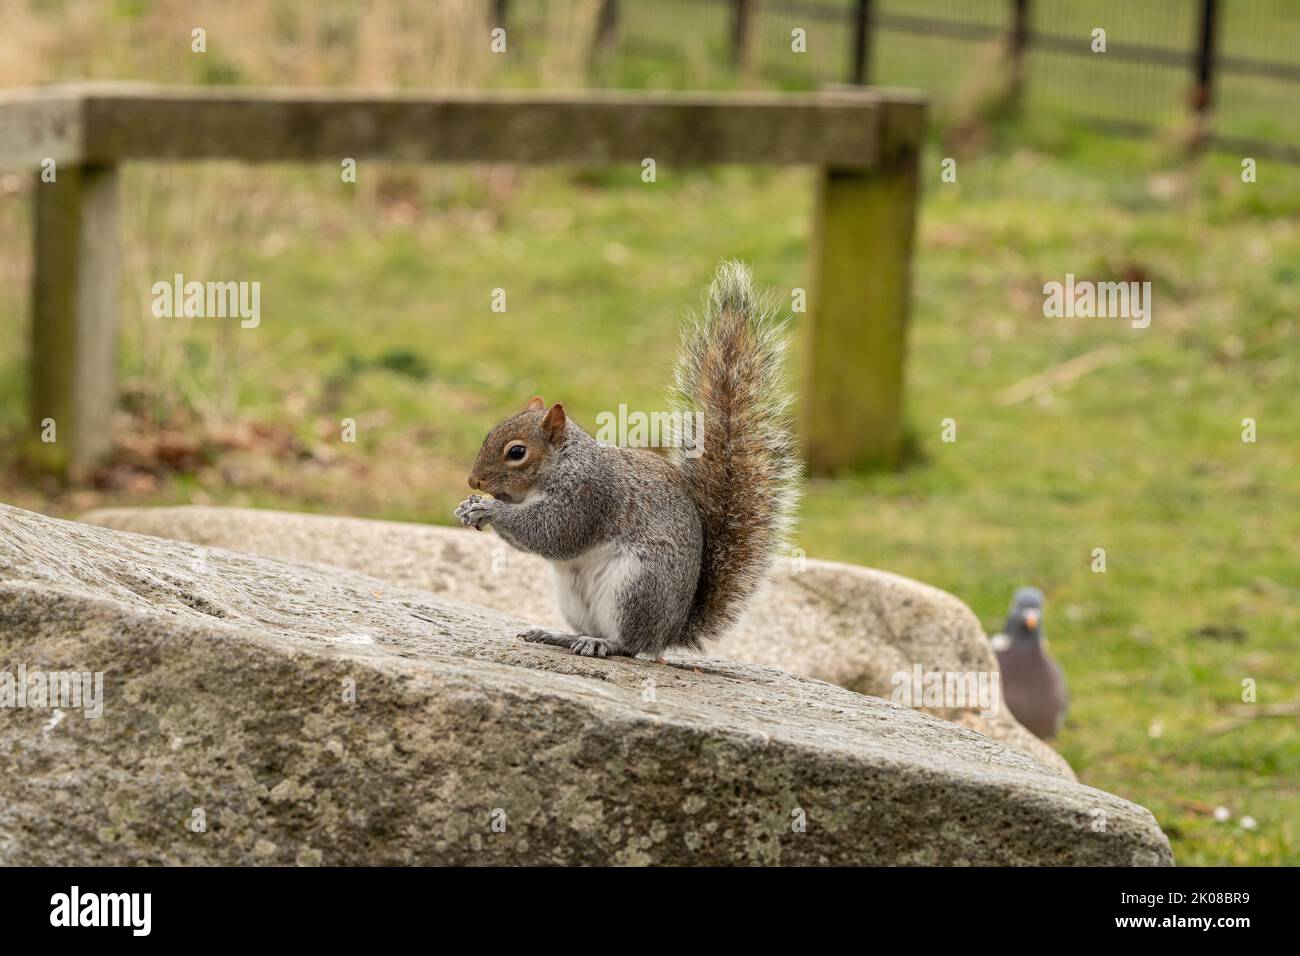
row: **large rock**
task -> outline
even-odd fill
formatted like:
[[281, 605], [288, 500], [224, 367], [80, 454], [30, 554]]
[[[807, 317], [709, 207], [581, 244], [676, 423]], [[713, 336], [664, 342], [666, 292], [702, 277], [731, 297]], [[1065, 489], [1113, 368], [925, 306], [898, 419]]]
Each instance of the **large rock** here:
[[[998, 675], [998, 665], [978, 619], [963, 602], [941, 590], [883, 571], [812, 559], [787, 559], [780, 564], [769, 587], [759, 595], [736, 629], [707, 648], [710, 654], [768, 665], [795, 674], [823, 680], [869, 695], [891, 698], [898, 674], [913, 675], [919, 665], [923, 674]], [[82, 520], [106, 526], [297, 561], [321, 562], [360, 571], [391, 582], [495, 609], [538, 624], [565, 626], [554, 600], [549, 571], [544, 560], [509, 549], [495, 534], [433, 526], [233, 508], [179, 507], [150, 509], [108, 509], [89, 512]], [[995, 714], [977, 706], [924, 708], [929, 712], [972, 728], [1073, 777], [1064, 759], [1019, 724], [997, 694]]]
[[523, 620], [333, 567], [302, 565], [57, 520], [0, 505], [0, 659], [8, 672], [103, 672], [103, 716], [31, 706], [0, 711], [0, 864], [271, 863], [548, 863], [1169, 864], [1170, 846], [1149, 813], [960, 726], [832, 685], [754, 665], [702, 659], [663, 665], [640, 660], [586, 658], [513, 639]]

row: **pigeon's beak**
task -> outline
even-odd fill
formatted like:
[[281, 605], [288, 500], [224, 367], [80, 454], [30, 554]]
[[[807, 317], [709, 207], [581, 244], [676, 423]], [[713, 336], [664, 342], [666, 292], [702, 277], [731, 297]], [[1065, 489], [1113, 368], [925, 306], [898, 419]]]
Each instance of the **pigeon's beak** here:
[[1023, 619], [1026, 626], [1030, 631], [1036, 631], [1038, 626], [1039, 618], [1039, 612], [1034, 609], [1028, 609], [1023, 612]]

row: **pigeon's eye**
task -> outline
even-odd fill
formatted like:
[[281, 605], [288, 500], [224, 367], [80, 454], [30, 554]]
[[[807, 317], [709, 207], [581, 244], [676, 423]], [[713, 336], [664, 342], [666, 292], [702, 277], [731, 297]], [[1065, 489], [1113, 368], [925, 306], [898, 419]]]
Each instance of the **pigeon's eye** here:
[[507, 461], [518, 463], [522, 462], [525, 458], [527, 454], [527, 447], [522, 443], [513, 443], [506, 448], [505, 455]]

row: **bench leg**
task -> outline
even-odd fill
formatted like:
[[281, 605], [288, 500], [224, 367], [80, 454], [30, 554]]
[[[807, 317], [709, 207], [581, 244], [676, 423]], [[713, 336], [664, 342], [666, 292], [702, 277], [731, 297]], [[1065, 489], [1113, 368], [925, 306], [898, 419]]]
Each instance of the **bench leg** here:
[[[35, 246], [30, 378], [32, 457], [39, 467], [78, 481], [111, 449], [111, 423], [116, 401], [117, 336], [121, 267], [118, 170], [113, 166], [59, 167], [56, 182], [37, 182], [35, 192]], [[54, 442], [48, 440], [52, 421]]]
[[883, 167], [869, 170], [822, 170], [816, 205], [809, 312], [802, 324], [803, 380], [798, 403], [800, 436], [809, 470], [816, 475], [850, 469], [894, 468], [900, 463], [903, 447], [903, 388], [905, 343], [910, 293], [910, 275], [918, 191], [916, 150], [902, 151]]

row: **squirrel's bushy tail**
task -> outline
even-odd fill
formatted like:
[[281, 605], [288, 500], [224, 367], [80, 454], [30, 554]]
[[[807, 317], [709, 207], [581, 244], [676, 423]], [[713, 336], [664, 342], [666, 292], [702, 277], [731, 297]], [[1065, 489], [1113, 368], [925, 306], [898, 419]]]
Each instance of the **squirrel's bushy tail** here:
[[731, 260], [721, 264], [709, 289], [705, 313], [687, 322], [671, 394], [677, 411], [697, 415], [694, 448], [677, 448], [673, 455], [702, 516], [705, 540], [701, 573], [684, 643], [698, 647], [701, 640], [725, 631], [738, 618], [746, 600], [764, 579], [792, 524], [799, 470], [788, 420], [790, 397], [784, 383], [782, 361], [787, 342], [785, 314], [774, 299], [756, 289], [747, 266]]

